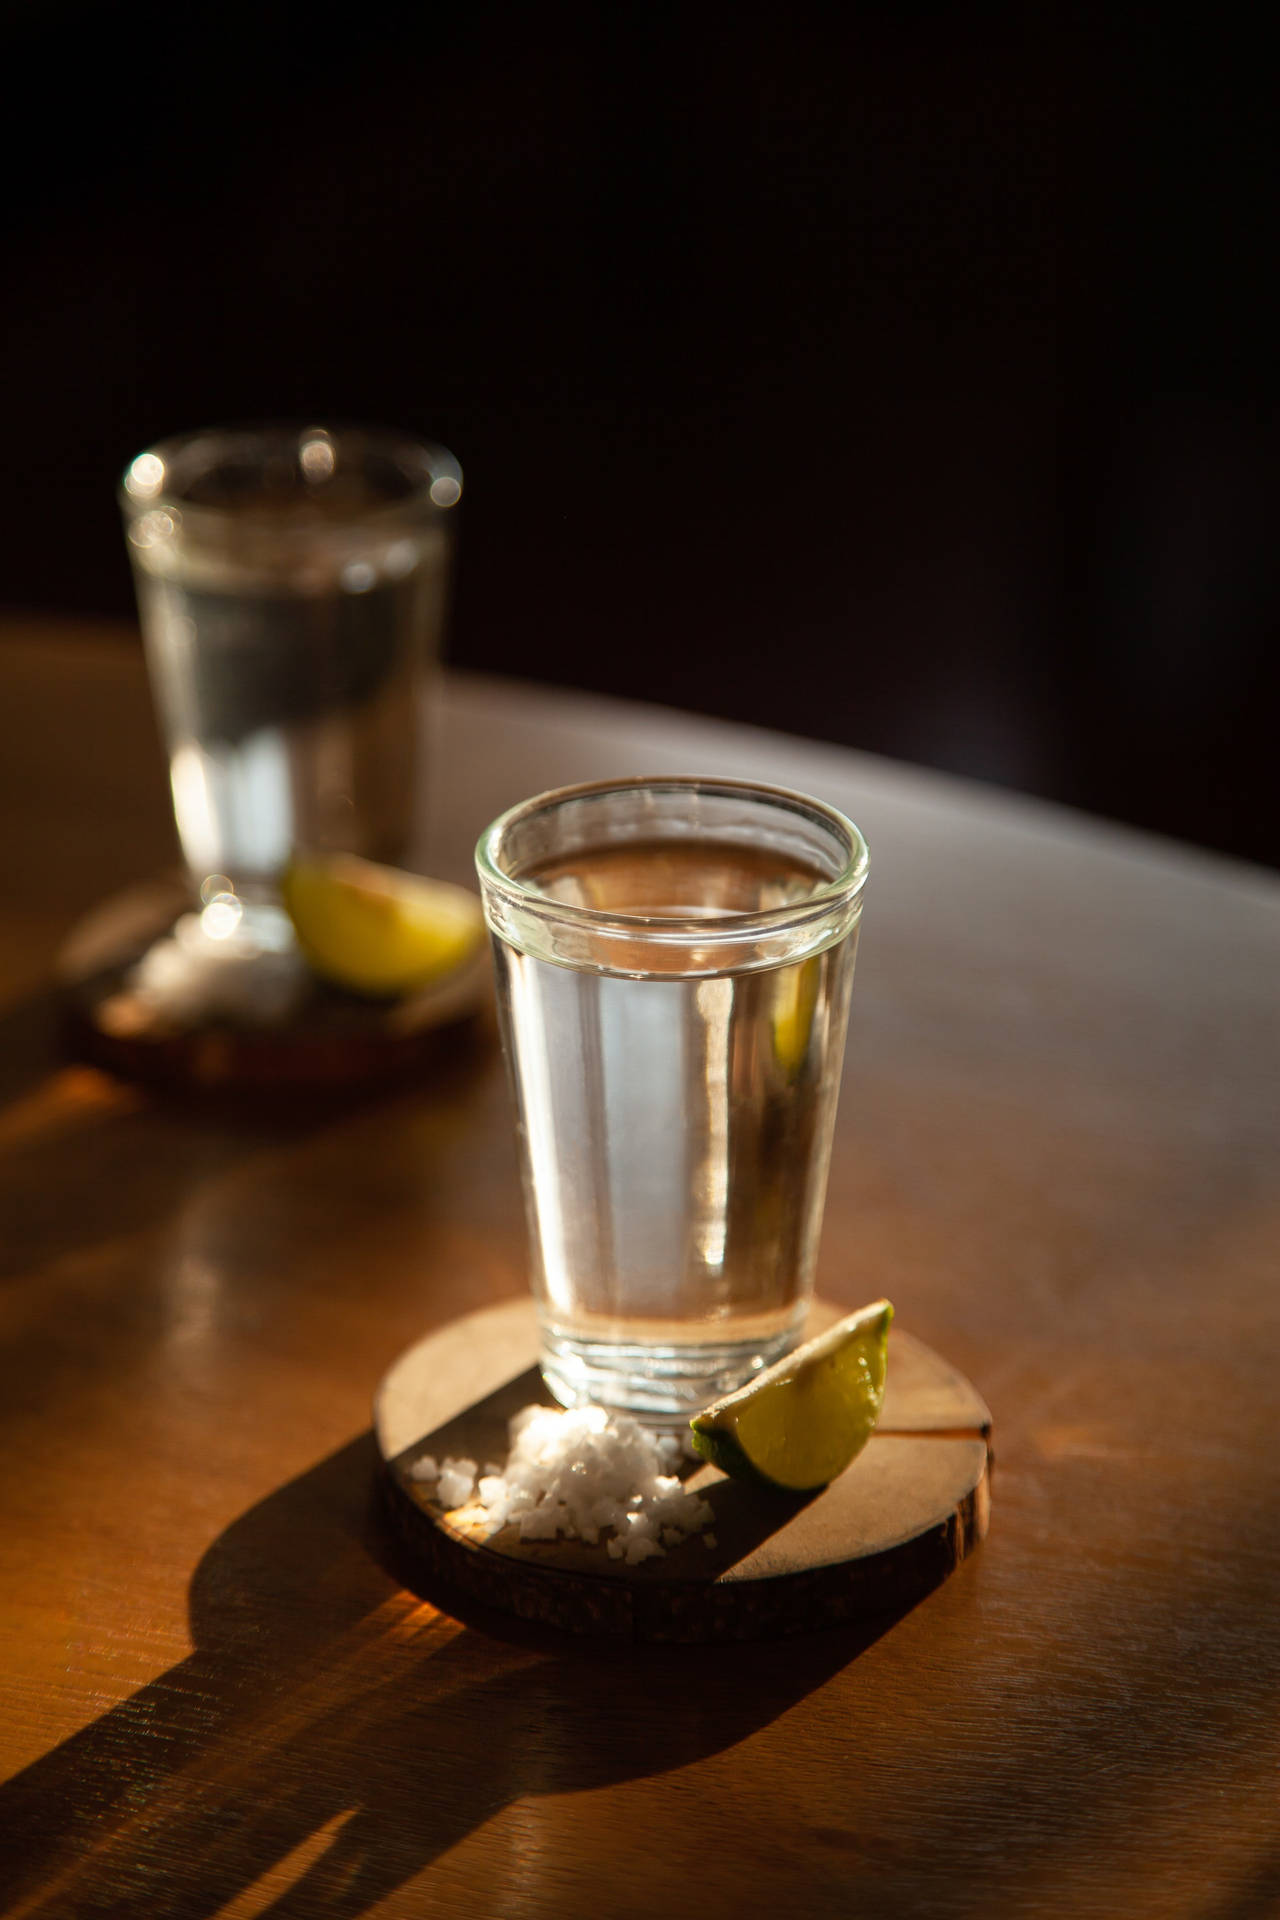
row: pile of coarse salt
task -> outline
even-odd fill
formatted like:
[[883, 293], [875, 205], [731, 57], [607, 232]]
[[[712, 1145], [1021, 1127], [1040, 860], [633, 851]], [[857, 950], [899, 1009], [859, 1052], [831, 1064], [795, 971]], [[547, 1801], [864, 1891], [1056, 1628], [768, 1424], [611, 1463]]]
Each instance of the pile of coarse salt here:
[[709, 1504], [683, 1486], [675, 1470], [682, 1457], [681, 1442], [674, 1436], [650, 1432], [632, 1417], [591, 1406], [566, 1411], [531, 1404], [516, 1414], [509, 1424], [510, 1453], [504, 1468], [487, 1465], [482, 1474], [469, 1459], [421, 1457], [409, 1470], [412, 1478], [433, 1488], [435, 1499], [446, 1512], [474, 1506], [483, 1512], [483, 1537], [491, 1537], [508, 1524], [516, 1526], [522, 1540], [551, 1540], [561, 1535], [595, 1545], [605, 1533], [607, 1554], [630, 1565], [662, 1553], [696, 1533], [712, 1548], [716, 1537], [706, 1531], [715, 1517]]
[[264, 1027], [283, 1022], [297, 1009], [309, 980], [306, 964], [278, 925], [283, 916], [267, 920], [264, 939], [242, 933], [233, 917], [218, 931], [209, 933], [206, 923], [216, 906], [200, 914], [183, 914], [168, 934], [155, 942], [127, 976], [125, 985], [147, 1013], [182, 1027], [221, 1017], [241, 1026]]

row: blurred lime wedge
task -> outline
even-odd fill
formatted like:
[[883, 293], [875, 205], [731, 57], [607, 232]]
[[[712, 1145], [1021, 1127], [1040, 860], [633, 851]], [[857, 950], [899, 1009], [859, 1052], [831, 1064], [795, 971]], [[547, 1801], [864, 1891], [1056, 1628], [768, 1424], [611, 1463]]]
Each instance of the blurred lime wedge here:
[[788, 1074], [794, 1075], [802, 1065], [808, 1053], [822, 964], [820, 957], [815, 955], [802, 963], [778, 970], [776, 977], [775, 1000], [772, 1022], [775, 1053], [778, 1062]]
[[281, 893], [304, 957], [318, 977], [357, 993], [373, 997], [400, 996], [424, 987], [456, 970], [475, 954], [483, 939], [483, 917], [478, 899], [462, 888], [375, 864], [348, 854], [296, 859], [282, 878]]
[[888, 1333], [894, 1310], [888, 1300], [879, 1300], [849, 1315], [772, 1366], [748, 1384], [709, 1407], [691, 1420], [694, 1449], [727, 1474], [798, 1493], [816, 1490], [841, 1475], [864, 1446], [878, 1420], [884, 1396]]

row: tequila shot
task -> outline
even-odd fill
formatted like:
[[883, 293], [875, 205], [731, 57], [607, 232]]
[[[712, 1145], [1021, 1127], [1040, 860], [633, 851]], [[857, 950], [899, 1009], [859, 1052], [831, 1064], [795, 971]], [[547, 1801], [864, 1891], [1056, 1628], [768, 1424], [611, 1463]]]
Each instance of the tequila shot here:
[[812, 1294], [867, 863], [862, 834], [831, 806], [784, 790], [725, 780], [653, 778], [569, 788], [530, 800], [501, 816], [480, 839], [476, 863], [494, 948], [499, 1012], [515, 1101], [544, 1379], [563, 1404], [594, 1402], [662, 1422], [685, 1417], [781, 1356], [799, 1335]]
[[119, 489], [152, 686], [168, 754], [175, 819], [194, 895], [224, 912], [271, 913], [279, 877], [295, 849], [353, 853], [394, 864], [404, 858], [413, 824], [423, 686], [438, 653], [445, 609], [451, 542], [450, 512], [461, 493], [461, 472], [449, 453], [403, 436], [354, 428], [260, 426], [198, 433], [159, 444], [133, 459]]

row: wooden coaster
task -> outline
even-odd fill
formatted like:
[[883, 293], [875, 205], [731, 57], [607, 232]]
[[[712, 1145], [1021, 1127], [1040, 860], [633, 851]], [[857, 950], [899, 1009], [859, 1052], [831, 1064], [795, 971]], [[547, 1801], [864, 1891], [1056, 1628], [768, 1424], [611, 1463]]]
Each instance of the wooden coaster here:
[[[760, 1492], [700, 1464], [686, 1482], [715, 1509], [713, 1549], [696, 1535], [664, 1554], [630, 1567], [577, 1540], [522, 1542], [511, 1526], [487, 1541], [479, 1536], [478, 1510], [444, 1512], [410, 1470], [424, 1454], [502, 1463], [507, 1457], [507, 1422], [522, 1406], [553, 1403], [536, 1368], [537, 1328], [532, 1301], [520, 1299], [457, 1320], [407, 1350], [386, 1374], [375, 1403], [375, 1430], [386, 1473], [389, 1512], [415, 1564], [434, 1583], [519, 1616], [573, 1632], [654, 1641], [744, 1640], [783, 1635], [901, 1610], [941, 1583], [987, 1532], [991, 1415], [970, 1382], [924, 1344], [897, 1329], [891, 1334], [886, 1394], [880, 1427], [846, 1473], [819, 1494], [803, 1500]], [[806, 1330], [813, 1334], [840, 1316], [837, 1309], [819, 1303]]]
[[491, 998], [488, 946], [481, 946], [472, 962], [424, 992], [395, 1001], [364, 1001], [312, 980], [286, 1018], [265, 1025], [221, 1015], [183, 1023], [157, 1013], [129, 985], [130, 971], [191, 905], [182, 880], [165, 878], [129, 889], [99, 907], [76, 928], [59, 959], [68, 1041], [75, 1054], [126, 1078], [178, 1088], [288, 1092], [351, 1089], [406, 1080], [438, 1058], [448, 1035], [483, 1009]]

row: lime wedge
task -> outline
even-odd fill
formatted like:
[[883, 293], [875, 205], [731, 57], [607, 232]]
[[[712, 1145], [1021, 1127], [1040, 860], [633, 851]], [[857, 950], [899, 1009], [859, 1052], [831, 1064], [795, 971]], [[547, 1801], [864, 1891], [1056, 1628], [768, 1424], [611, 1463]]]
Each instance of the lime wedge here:
[[483, 917], [478, 899], [463, 888], [372, 863], [354, 856], [338, 855], [322, 858], [297, 858], [282, 878], [281, 894], [304, 957], [317, 976], [351, 991], [373, 997], [399, 996], [421, 988], [456, 970], [475, 954], [483, 939]]
[[695, 1450], [727, 1474], [800, 1494], [825, 1486], [845, 1470], [865, 1445], [878, 1420], [884, 1396], [888, 1333], [894, 1310], [888, 1300], [879, 1300], [853, 1313], [792, 1352], [742, 1388], [716, 1402], [690, 1421]]

